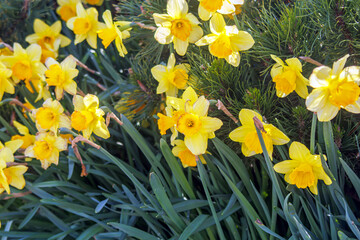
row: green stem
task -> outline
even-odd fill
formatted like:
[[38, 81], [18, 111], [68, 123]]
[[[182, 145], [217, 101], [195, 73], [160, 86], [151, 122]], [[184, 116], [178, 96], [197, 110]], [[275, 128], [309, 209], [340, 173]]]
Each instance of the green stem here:
[[317, 115], [314, 113], [313, 115], [311, 129], [310, 147], [310, 149], [311, 154], [314, 154], [315, 146], [315, 139], [316, 129], [317, 119]]
[[338, 158], [337, 151], [335, 146], [332, 128], [331, 122], [329, 121], [323, 123], [323, 131], [325, 144], [327, 156], [328, 158], [329, 167], [336, 180], [338, 180], [338, 171], [337, 164]]

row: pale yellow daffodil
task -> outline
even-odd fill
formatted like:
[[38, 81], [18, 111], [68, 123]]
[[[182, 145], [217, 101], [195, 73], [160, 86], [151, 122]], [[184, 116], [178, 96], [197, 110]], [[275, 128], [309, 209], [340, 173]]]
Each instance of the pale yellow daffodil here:
[[188, 72], [190, 68], [190, 64], [180, 64], [175, 67], [175, 55], [171, 54], [168, 60], [167, 66], [162, 65], [158, 65], [154, 66], [151, 70], [153, 76], [159, 83], [157, 90], [157, 95], [166, 92], [166, 96], [176, 96], [178, 89], [183, 89], [187, 86], [188, 78], [189, 80]]
[[12, 166], [8, 167], [6, 163], [10, 163], [14, 162], [14, 153], [22, 146], [23, 142], [22, 140], [14, 140], [5, 143], [5, 147], [0, 141], [0, 194], [5, 190], [9, 194], [11, 193], [9, 185], [10, 185], [19, 189], [23, 189], [25, 185], [25, 180], [23, 174], [27, 171], [27, 167], [23, 165]]
[[285, 174], [284, 178], [287, 183], [295, 185], [299, 188], [303, 188], [309, 187], [310, 191], [314, 194], [318, 195], [318, 190], [317, 186], [318, 180], [323, 180], [326, 185], [330, 185], [332, 182], [329, 176], [325, 172], [323, 168], [320, 155], [312, 155], [306, 146], [299, 142], [293, 142], [291, 145], [289, 150], [290, 160], [286, 160], [278, 163], [274, 165], [274, 170], [279, 173]]
[[76, 64], [75, 60], [71, 57], [66, 57], [60, 64], [52, 58], [48, 58], [45, 64], [49, 69], [45, 72], [46, 80], [48, 86], [55, 86], [55, 92], [57, 100], [62, 99], [64, 90], [70, 94], [75, 95], [77, 91], [77, 83], [72, 79], [77, 76], [79, 72], [76, 68]]
[[69, 117], [64, 114], [64, 109], [61, 104], [57, 100], [53, 100], [50, 98], [44, 102], [42, 107], [39, 108], [32, 111], [34, 118], [35, 116], [36, 122], [36, 126], [39, 131], [44, 131], [48, 130], [52, 131], [56, 133], [58, 128], [64, 128], [71, 129], [71, 125]]
[[0, 102], [5, 92], [8, 93], [13, 94], [15, 93], [15, 89], [13, 85], [10, 80], [11, 74], [12, 76], [12, 71], [6, 67], [3, 63], [0, 62]]
[[236, 10], [235, 5], [242, 5], [244, 2], [244, 0], [199, 0], [199, 4], [198, 11], [199, 17], [204, 21], [208, 21], [212, 15], [216, 12], [223, 14], [231, 14], [235, 12]]
[[42, 168], [46, 169], [52, 164], [58, 165], [59, 157], [59, 153], [67, 149], [67, 140], [66, 140], [59, 136], [56, 136], [53, 132], [40, 132], [36, 135], [36, 139], [33, 145], [29, 146], [25, 151], [25, 156], [38, 159], [41, 163]]
[[317, 113], [318, 120], [323, 122], [332, 120], [341, 108], [353, 113], [360, 113], [360, 86], [359, 88], [360, 80], [360, 66], [352, 66], [344, 68], [347, 59], [349, 56], [348, 54], [334, 63], [332, 68], [325, 66], [321, 66], [314, 69], [309, 79], [310, 81], [310, 86], [314, 88], [314, 89], [306, 99], [306, 105], [308, 110]]
[[75, 35], [75, 39], [74, 44], [80, 43], [86, 39], [86, 40], [91, 47], [95, 49], [97, 48], [97, 31], [105, 27], [105, 24], [98, 22], [98, 11], [94, 8], [89, 8], [85, 10], [82, 4], [78, 3], [76, 6], [76, 10], [77, 16], [70, 18], [67, 22], [67, 27], [73, 31]]
[[231, 140], [241, 143], [241, 149], [243, 154], [247, 157], [263, 153], [260, 142], [257, 133], [253, 118], [256, 117], [260, 120], [264, 128], [261, 132], [268, 154], [272, 158], [273, 149], [273, 145], [282, 145], [288, 143], [290, 140], [284, 133], [271, 124], [266, 124], [264, 123], [261, 115], [254, 111], [247, 109], [242, 109], [239, 114], [239, 118], [242, 126], [237, 128], [230, 133], [229, 136]]
[[59, 6], [56, 10], [57, 14], [61, 17], [62, 20], [66, 22], [67, 21], [71, 18], [76, 16], [76, 5], [82, 1], [80, 0], [57, 0], [57, 2]]
[[122, 31], [118, 28], [128, 25], [132, 22], [123, 21], [119, 21], [113, 22], [111, 12], [107, 9], [103, 14], [103, 19], [106, 25], [106, 28], [100, 29], [102, 30], [97, 31], [99, 38], [102, 39], [102, 43], [106, 49], [110, 44], [112, 42], [115, 40], [115, 45], [118, 51], [120, 56], [123, 57], [127, 54], [127, 51], [123, 43], [123, 40], [130, 37], [130, 32], [131, 28]]
[[188, 3], [184, 0], [169, 0], [167, 4], [167, 14], [153, 14], [154, 19], [157, 26], [158, 27], [155, 33], [155, 39], [161, 44], [168, 44], [172, 42], [174, 43], [174, 47], [177, 53], [182, 56], [186, 53], [188, 46], [189, 42], [194, 43], [201, 38], [203, 34], [203, 30], [199, 25], [200, 23], [196, 17], [192, 13], [188, 13]]
[[296, 58], [285, 59], [285, 63], [278, 57], [274, 55], [271, 55], [271, 58], [277, 62], [274, 65], [271, 70], [271, 76], [276, 85], [275, 86], [277, 92], [277, 96], [282, 98], [285, 97], [295, 90], [300, 97], [305, 98], [308, 96], [308, 92], [307, 85], [309, 85], [309, 81], [301, 74], [302, 70], [302, 65], [300, 61]]
[[251, 35], [247, 32], [243, 31], [239, 31], [235, 25], [231, 26], [227, 26], [222, 15], [216, 12], [210, 20], [210, 29], [212, 33], [205, 36], [195, 43], [198, 47], [199, 46], [209, 45], [209, 50], [212, 55], [219, 58], [224, 58], [230, 64], [236, 67], [240, 65], [240, 55], [239, 51], [244, 51], [249, 49], [254, 45], [254, 41]]
[[110, 137], [109, 131], [105, 123], [104, 114], [105, 114], [103, 110], [99, 108], [99, 100], [97, 96], [90, 94], [88, 94], [84, 97], [78, 95], [74, 95], [73, 102], [75, 109], [71, 116], [71, 125], [74, 129], [78, 131], [82, 131], [84, 137], [88, 139], [91, 135], [93, 133], [98, 136], [106, 139]]
[[38, 44], [43, 48], [52, 49], [54, 49], [55, 45], [54, 45], [57, 40], [61, 41], [60, 42], [60, 47], [64, 47], [68, 46], [71, 42], [71, 40], [65, 36], [61, 34], [60, 35], [61, 29], [61, 22], [57, 21], [50, 26], [46, 24], [46, 23], [39, 19], [35, 19], [33, 27], [35, 33], [27, 36], [25, 39], [29, 44], [37, 43]]

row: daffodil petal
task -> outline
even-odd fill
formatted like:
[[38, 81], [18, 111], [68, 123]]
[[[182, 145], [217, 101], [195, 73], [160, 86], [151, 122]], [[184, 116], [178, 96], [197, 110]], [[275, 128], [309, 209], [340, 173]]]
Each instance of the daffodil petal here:
[[276, 172], [283, 174], [285, 174], [291, 171], [299, 165], [299, 161], [295, 160], [287, 160], [280, 162], [274, 165], [274, 167], [273, 167]]
[[242, 109], [239, 114], [239, 118], [242, 125], [249, 125], [254, 126], [254, 124], [253, 117], [257, 117], [260, 121], [263, 121], [262, 116], [258, 113], [252, 110], [248, 109]]
[[195, 155], [200, 155], [205, 153], [207, 148], [208, 140], [207, 134], [195, 133], [197, 134], [195, 134], [191, 136], [185, 136], [184, 140], [185, 144], [190, 151]]
[[230, 131], [229, 137], [232, 141], [239, 142], [245, 142], [245, 138], [248, 133], [255, 131], [255, 127], [248, 125], [244, 126], [242, 126], [235, 129], [231, 132]]

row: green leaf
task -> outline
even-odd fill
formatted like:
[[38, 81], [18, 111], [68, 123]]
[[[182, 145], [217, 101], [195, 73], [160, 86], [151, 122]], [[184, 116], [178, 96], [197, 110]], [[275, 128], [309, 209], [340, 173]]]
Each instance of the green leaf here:
[[203, 215], [198, 215], [192, 222], [188, 224], [188, 225], [184, 230], [180, 236], [178, 240], [185, 240], [189, 239], [190, 236], [197, 230], [199, 226], [201, 226], [208, 217], [209, 216]]
[[18, 228], [21, 229], [30, 221], [37, 212], [41, 205], [39, 204], [38, 204], [32, 208], [24, 219], [20, 224]]
[[95, 209], [95, 213], [99, 213], [103, 208], [105, 206], [109, 199], [106, 199], [102, 201], [98, 203], [98, 204]]
[[81, 233], [82, 234], [75, 239], [78, 240], [87, 240], [94, 237], [95, 239], [95, 235], [98, 233], [103, 231], [104, 229], [103, 227], [96, 224], [94, 225], [93, 225]]
[[357, 192], [359, 199], [360, 197], [360, 180], [358, 176], [355, 173], [347, 164], [342, 158], [339, 158], [340, 162], [344, 169], [346, 173], [354, 187], [356, 192]]
[[123, 224], [112, 222], [109, 223], [109, 224], [114, 227], [122, 231], [132, 237], [135, 237], [141, 240], [159, 240], [161, 239], [154, 236], [153, 236], [148, 233], [138, 229], [138, 228], [133, 227]]

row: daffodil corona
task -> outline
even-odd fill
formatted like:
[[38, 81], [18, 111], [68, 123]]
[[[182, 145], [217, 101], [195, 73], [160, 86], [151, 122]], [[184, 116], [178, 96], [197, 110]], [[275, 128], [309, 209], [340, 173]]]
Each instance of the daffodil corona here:
[[92, 48], [97, 49], [97, 31], [105, 27], [106, 26], [98, 21], [98, 13], [96, 9], [92, 7], [85, 10], [82, 4], [78, 3], [76, 6], [76, 10], [77, 16], [70, 18], [67, 22], [67, 27], [74, 31], [75, 39], [74, 44], [80, 43], [86, 39], [88, 43]]
[[274, 65], [271, 70], [271, 76], [276, 85], [275, 86], [277, 92], [277, 96], [282, 98], [285, 97], [295, 90], [300, 97], [305, 98], [308, 96], [308, 92], [307, 85], [309, 85], [309, 81], [301, 74], [302, 70], [302, 65], [300, 61], [296, 58], [285, 59], [285, 64], [281, 59], [274, 55], [271, 55], [272, 59], [276, 61]]
[[240, 55], [239, 51], [244, 51], [249, 49], [253, 46], [254, 42], [252, 36], [248, 33], [244, 31], [239, 31], [235, 25], [231, 26], [226, 26], [223, 16], [219, 13], [215, 13], [210, 21], [210, 29], [212, 33], [205, 36], [195, 43], [198, 47], [199, 46], [209, 45], [209, 50], [212, 55], [219, 58], [224, 58], [230, 64], [236, 67], [240, 65]]
[[183, 89], [186, 87], [188, 79], [189, 79], [188, 72], [190, 68], [190, 64], [180, 64], [175, 67], [175, 55], [171, 54], [169, 58], [167, 66], [157, 65], [151, 69], [152, 74], [155, 79], [159, 82], [157, 89], [157, 94], [165, 92], [167, 96], [176, 96], [178, 89]]
[[62, 20], [66, 22], [67, 21], [71, 18], [76, 16], [76, 5], [82, 1], [80, 0], [57, 0], [57, 2], [59, 6], [56, 10], [57, 14], [61, 17]]
[[155, 13], [153, 16], [156, 24], [158, 28], [155, 33], [155, 39], [161, 44], [168, 44], [172, 42], [174, 43], [174, 47], [176, 51], [179, 55], [185, 55], [188, 47], [189, 42], [194, 43], [202, 37], [203, 31], [199, 25], [200, 23], [196, 17], [192, 13], [188, 13], [188, 3], [184, 0], [169, 0], [167, 4], [167, 14], [159, 14]]
[[359, 85], [360, 81], [360, 66], [352, 66], [344, 68], [347, 59], [349, 56], [348, 54], [334, 63], [332, 69], [326, 66], [321, 66], [314, 69], [309, 79], [310, 81], [310, 86], [314, 88], [314, 89], [306, 99], [306, 105], [308, 110], [317, 113], [318, 120], [323, 122], [332, 120], [341, 108], [353, 113], [360, 113], [360, 89]]
[[273, 145], [282, 145], [288, 143], [290, 139], [282, 132], [271, 124], [267, 124], [263, 123], [262, 116], [256, 112], [248, 109], [242, 109], [239, 114], [239, 118], [242, 126], [237, 128], [231, 132], [229, 136], [231, 140], [241, 143], [242, 147], [241, 148], [243, 154], [248, 157], [254, 155], [263, 153], [259, 139], [257, 133], [253, 118], [256, 117], [260, 120], [264, 128], [261, 132], [266, 148], [270, 157], [272, 158], [273, 149]]
[[305, 188], [309, 187], [310, 191], [314, 194], [318, 195], [318, 190], [317, 186], [318, 180], [323, 180], [326, 185], [330, 185], [332, 182], [328, 175], [325, 172], [322, 166], [321, 159], [320, 155], [312, 155], [305, 145], [298, 142], [293, 142], [291, 145], [289, 150], [290, 160], [286, 160], [276, 164], [275, 163], [274, 170], [279, 173], [285, 174], [284, 178], [287, 183], [295, 185], [299, 188]]
[[[176, 140], [174, 141], [175, 147], [173, 147], [172, 152], [175, 155], [173, 156], [179, 157], [180, 161], [181, 161], [184, 168], [189, 167], [193, 167], [197, 166], [196, 156], [187, 148], [183, 140]], [[200, 154], [199, 158], [203, 164], [206, 164], [206, 162], [203, 156], [201, 155]]]
[[76, 63], [74, 59], [69, 56], [60, 63], [52, 58], [48, 58], [45, 64], [49, 69], [45, 72], [46, 80], [48, 86], [55, 86], [55, 92], [57, 100], [60, 100], [63, 96], [63, 92], [64, 90], [70, 94], [75, 95], [77, 91], [77, 83], [72, 79], [77, 76], [79, 71], [76, 68]]
[[112, 42], [115, 40], [115, 45], [118, 51], [120, 56], [123, 57], [127, 54], [127, 51], [124, 44], [123, 45], [123, 40], [130, 37], [130, 32], [131, 28], [122, 31], [118, 28], [124, 27], [122, 26], [130, 25], [131, 22], [123, 21], [119, 21], [113, 22], [111, 12], [107, 9], [103, 14], [103, 19], [107, 27], [100, 30], [96, 32], [98, 33], [100, 39], [102, 39], [102, 43], [106, 49], [110, 44]]
[[105, 123], [104, 114], [105, 114], [103, 110], [99, 108], [99, 100], [97, 96], [90, 94], [88, 94], [84, 97], [78, 95], [74, 95], [73, 102], [75, 109], [71, 116], [71, 125], [75, 130], [83, 132], [83, 136], [88, 139], [93, 132], [98, 136], [106, 139], [110, 137], [109, 131]]

